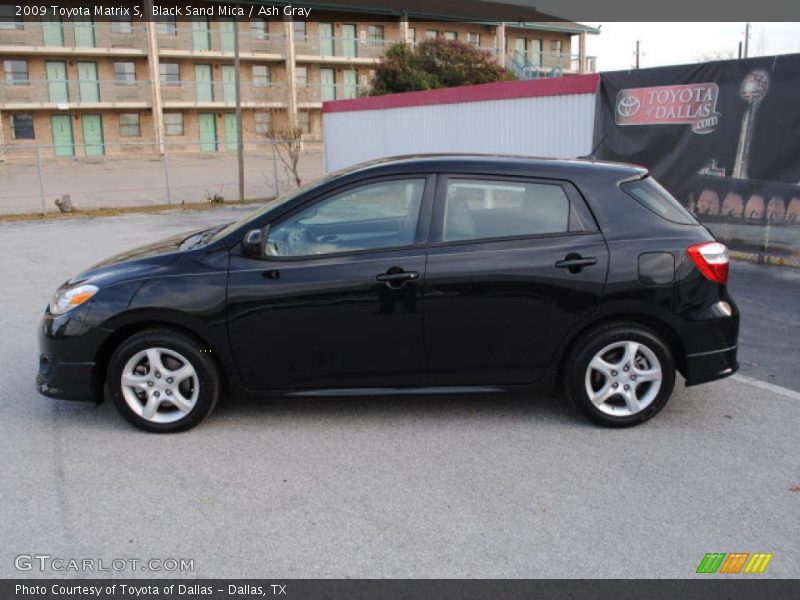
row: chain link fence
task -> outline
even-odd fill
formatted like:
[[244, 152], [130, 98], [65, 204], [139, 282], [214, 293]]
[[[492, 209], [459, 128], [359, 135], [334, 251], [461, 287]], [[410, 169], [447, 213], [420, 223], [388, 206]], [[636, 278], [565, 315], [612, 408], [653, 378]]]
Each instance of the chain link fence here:
[[[161, 155], [153, 142], [133, 143], [74, 144], [68, 147], [47, 145], [6, 146], [0, 150], [0, 214], [43, 213], [61, 210], [55, 201], [64, 206], [65, 196], [75, 209], [108, 208], [165, 205], [178, 207], [188, 203], [239, 201], [237, 152], [234, 145], [217, 142], [215, 151], [207, 142], [182, 142], [167, 143]], [[283, 141], [246, 141], [244, 155], [244, 200], [268, 200], [296, 187], [294, 173], [281, 157], [286, 145]], [[303, 140], [297, 171], [301, 181], [307, 182], [325, 174], [322, 140]], [[57, 157], [64, 152], [75, 156]]]

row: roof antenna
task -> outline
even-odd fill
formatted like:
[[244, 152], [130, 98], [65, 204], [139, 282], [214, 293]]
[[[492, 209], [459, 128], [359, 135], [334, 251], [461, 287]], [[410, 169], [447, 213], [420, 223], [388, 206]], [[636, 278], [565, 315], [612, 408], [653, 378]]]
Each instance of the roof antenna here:
[[587, 160], [596, 161], [597, 159], [595, 153], [600, 146], [602, 145], [609, 133], [607, 132], [601, 139], [593, 148], [589, 154], [582, 156], [577, 157], [578, 159], [583, 160]]

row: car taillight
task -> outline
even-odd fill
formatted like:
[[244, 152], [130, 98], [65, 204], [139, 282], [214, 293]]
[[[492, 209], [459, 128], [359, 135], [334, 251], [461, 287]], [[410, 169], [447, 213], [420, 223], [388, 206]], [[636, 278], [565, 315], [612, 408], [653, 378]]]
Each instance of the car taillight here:
[[716, 283], [726, 284], [728, 280], [729, 262], [727, 246], [718, 242], [708, 242], [689, 246], [688, 249], [688, 254], [701, 273], [708, 279]]

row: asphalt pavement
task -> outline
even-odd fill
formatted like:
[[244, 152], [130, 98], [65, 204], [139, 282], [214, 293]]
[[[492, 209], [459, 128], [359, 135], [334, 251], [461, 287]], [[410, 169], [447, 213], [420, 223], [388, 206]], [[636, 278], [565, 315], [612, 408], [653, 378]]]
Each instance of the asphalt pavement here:
[[99, 406], [46, 399], [34, 392], [37, 323], [51, 292], [71, 274], [113, 253], [181, 231], [240, 216], [241, 208], [217, 212], [82, 219], [53, 223], [0, 224], [0, 275], [6, 286], [0, 298], [0, 366], [0, 476], [0, 577], [91, 576], [92, 572], [16, 571], [15, 556], [38, 554], [78, 560], [190, 559], [195, 570], [180, 572], [129, 571], [94, 573], [101, 576], [290, 577], [691, 577], [706, 552], [773, 552], [765, 577], [800, 577], [800, 454], [798, 450], [800, 394], [771, 384], [797, 388], [797, 316], [789, 296], [797, 290], [795, 273], [767, 267], [734, 265], [733, 292], [743, 312], [742, 353], [745, 375], [772, 384], [737, 377], [690, 389], [679, 383], [670, 404], [654, 420], [630, 430], [608, 430], [589, 425], [557, 398], [509, 396], [383, 399], [335, 399], [224, 404], [192, 432], [175, 435], [148, 435], [129, 426], [108, 402]]

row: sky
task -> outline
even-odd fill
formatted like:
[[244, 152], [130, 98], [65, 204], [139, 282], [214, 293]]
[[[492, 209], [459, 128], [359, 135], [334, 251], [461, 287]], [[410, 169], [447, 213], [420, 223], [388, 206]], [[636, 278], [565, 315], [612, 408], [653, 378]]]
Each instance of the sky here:
[[[640, 40], [641, 53], [640, 64], [641, 68], [699, 62], [716, 59], [737, 57], [739, 41], [744, 41], [745, 23], [698, 23], [686, 22], [674, 23], [608, 22], [604, 23], [586, 22], [584, 24], [594, 26], [602, 25], [600, 34], [587, 36], [587, 55], [597, 57], [597, 67], [598, 71], [621, 70], [633, 67], [635, 63], [634, 51], [636, 40]], [[757, 56], [788, 53], [800, 53], [800, 23], [751, 23], [750, 56]]]

